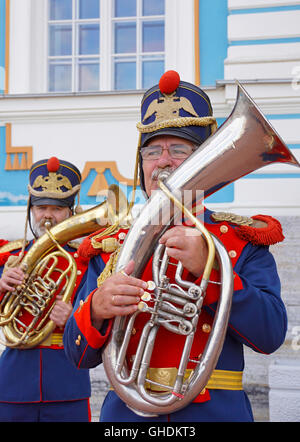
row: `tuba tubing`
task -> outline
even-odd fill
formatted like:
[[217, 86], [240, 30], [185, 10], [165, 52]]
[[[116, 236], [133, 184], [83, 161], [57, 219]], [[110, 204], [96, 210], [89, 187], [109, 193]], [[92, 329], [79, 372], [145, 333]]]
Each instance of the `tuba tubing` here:
[[[220, 297], [211, 333], [202, 357], [187, 385], [183, 381], [184, 370], [188, 362], [189, 354], [183, 354], [173, 391], [154, 396], [145, 390], [145, 382], [157, 331], [159, 326], [146, 323], [139, 346], [141, 350], [130, 374], [126, 364], [126, 351], [135, 318], [115, 317], [110, 337], [102, 353], [103, 364], [108, 378], [119, 397], [137, 414], [147, 417], [174, 412], [186, 406], [200, 393], [207, 383], [217, 363], [225, 338], [231, 307], [233, 288], [233, 274], [231, 262], [224, 246], [215, 236], [211, 235], [214, 243], [221, 274], [221, 284]], [[217, 132], [210, 137], [164, 181], [164, 185], [172, 195], [179, 197], [188, 191], [192, 194], [191, 203], [198, 201], [199, 197], [207, 197], [229, 184], [246, 175], [272, 163], [286, 163], [300, 167], [299, 163], [264, 116], [240, 83], [237, 82], [237, 96], [233, 111]], [[170, 198], [163, 189], [158, 189], [151, 196], [130, 228], [119, 255], [115, 272], [119, 271], [127, 265], [130, 260], [134, 260], [135, 264], [132, 276], [140, 278], [148, 261], [153, 253], [159, 239], [176, 218], [175, 204], [169, 204]]]

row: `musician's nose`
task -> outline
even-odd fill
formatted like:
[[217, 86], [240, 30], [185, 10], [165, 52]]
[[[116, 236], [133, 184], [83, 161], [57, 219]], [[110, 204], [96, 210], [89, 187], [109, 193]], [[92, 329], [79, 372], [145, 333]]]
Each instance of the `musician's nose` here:
[[173, 164], [173, 160], [171, 156], [167, 147], [164, 147], [162, 151], [161, 157], [157, 160], [157, 165], [155, 166], [162, 168], [169, 166], [170, 166]]

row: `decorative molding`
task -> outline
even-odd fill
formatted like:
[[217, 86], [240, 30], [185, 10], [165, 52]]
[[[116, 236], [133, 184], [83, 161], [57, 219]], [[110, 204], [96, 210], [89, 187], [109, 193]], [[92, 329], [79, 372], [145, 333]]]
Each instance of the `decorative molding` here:
[[4, 94], [8, 94], [9, 92], [9, 62], [10, 42], [10, 0], [6, 0], [5, 5], [5, 77], [4, 90]]
[[33, 122], [63, 120], [96, 120], [105, 121], [132, 120], [137, 122], [140, 117], [140, 104], [144, 91], [138, 91], [125, 94], [106, 93], [84, 94], [53, 94], [18, 95], [0, 96], [0, 123], [12, 122]]
[[200, 45], [199, 24], [199, 0], [194, 0], [194, 23], [195, 43], [195, 84], [199, 87], [201, 82], [200, 71]]
[[294, 53], [296, 54], [292, 55], [288, 55], [284, 56], [285, 55], [273, 56], [267, 59], [267, 56], [245, 57], [239, 56], [229, 57], [223, 61], [225, 65], [234, 64], [255, 64], [279, 62], [299, 62], [300, 65], [300, 63], [299, 54]]
[[228, 8], [229, 12], [238, 10], [239, 11], [248, 11], [257, 10], [258, 14], [262, 8], [262, 10], [268, 9], [285, 8], [290, 8], [294, 6], [299, 6], [299, 0], [293, 0], [268, 0], [267, 5], [266, 4], [266, 0], [228, 0]]
[[101, 192], [105, 192], [109, 187], [105, 177], [104, 172], [108, 169], [110, 170], [113, 176], [118, 182], [120, 184], [125, 184], [128, 186], [133, 186], [134, 180], [123, 177], [118, 170], [117, 165], [115, 161], [107, 161], [99, 162], [95, 161], [89, 162], [89, 161], [85, 163], [84, 168], [82, 172], [82, 182], [87, 178], [92, 169], [96, 170], [97, 175], [92, 185], [88, 191], [87, 196], [97, 196]]
[[[6, 126], [6, 157], [5, 170], [29, 170], [32, 164], [32, 146], [20, 147], [13, 147], [11, 144], [11, 125], [9, 122]], [[18, 157], [21, 156], [21, 159]]]
[[[96, 121], [102, 123], [113, 121], [117, 124], [121, 121], [128, 121], [134, 125], [140, 118], [140, 102], [144, 91], [138, 91], [134, 94], [122, 95], [109, 94], [95, 95], [69, 95], [52, 97], [48, 95], [27, 95], [0, 97], [0, 123], [27, 123], [75, 121]], [[240, 80], [265, 114], [291, 114], [300, 113], [300, 95], [293, 90], [292, 79], [265, 79], [261, 80]], [[203, 87], [203, 89], [210, 97], [216, 118], [225, 117], [231, 112], [236, 96], [236, 87], [235, 80], [218, 80], [215, 87]]]

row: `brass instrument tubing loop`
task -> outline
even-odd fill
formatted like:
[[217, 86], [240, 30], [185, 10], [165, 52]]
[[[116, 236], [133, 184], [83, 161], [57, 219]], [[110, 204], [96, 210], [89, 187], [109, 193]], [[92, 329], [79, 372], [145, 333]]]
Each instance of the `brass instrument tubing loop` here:
[[203, 279], [208, 281], [212, 270], [215, 257], [215, 247], [214, 242], [209, 232], [199, 220], [193, 215], [191, 211], [184, 206], [164, 184], [160, 179], [158, 182], [160, 188], [177, 207], [188, 217], [190, 221], [194, 223], [197, 229], [201, 232], [205, 239], [207, 243], [208, 249], [208, 256], [207, 260], [203, 274]]
[[[58, 288], [64, 278], [68, 277], [68, 273], [72, 272], [71, 280], [75, 281], [75, 276], [77, 268], [76, 263], [73, 257], [62, 248], [46, 225], [46, 233], [50, 239], [55, 245], [60, 253], [57, 254], [62, 256], [68, 261], [68, 266], [64, 271], [60, 271], [61, 274], [56, 282], [52, 281], [50, 276], [53, 271], [57, 270], [56, 265], [58, 261], [57, 257], [53, 253], [46, 256], [43, 259], [36, 267], [36, 273], [41, 274], [47, 266], [51, 257], [53, 262], [47, 272], [47, 278], [50, 282], [50, 288], [46, 287], [43, 279], [39, 278], [33, 285], [27, 288], [28, 292], [23, 292], [18, 294], [13, 304], [14, 310], [10, 307], [6, 316], [10, 315], [8, 320], [1, 322], [1, 327], [7, 323], [11, 323], [11, 329], [14, 334], [10, 333], [7, 336], [5, 330], [4, 333], [9, 342], [0, 340], [0, 343], [11, 348], [20, 348], [27, 345], [28, 338], [35, 339], [32, 337], [38, 334], [48, 319], [53, 307], [52, 306], [46, 315], [42, 319], [36, 330], [34, 327], [41, 316], [41, 312], [45, 309], [52, 297], [53, 290]], [[17, 318], [21, 306], [35, 317], [33, 319], [28, 326]], [[17, 328], [17, 324], [21, 325], [24, 331], [20, 332]], [[69, 295], [63, 297], [67, 303]], [[34, 308], [38, 311], [35, 312], [30, 308]], [[49, 326], [49, 332], [52, 330]], [[44, 336], [42, 331], [41, 336]], [[14, 342], [10, 341], [12, 338]], [[53, 324], [52, 328], [56, 325]], [[16, 309], [14, 306], [16, 303]]]

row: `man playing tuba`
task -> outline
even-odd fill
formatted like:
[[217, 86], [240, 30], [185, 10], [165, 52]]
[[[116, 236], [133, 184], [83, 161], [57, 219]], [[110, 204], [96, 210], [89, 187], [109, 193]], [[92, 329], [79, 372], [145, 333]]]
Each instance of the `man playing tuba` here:
[[[72, 255], [77, 265], [77, 277], [75, 287], [69, 303], [62, 301], [62, 294], [59, 286], [53, 297], [54, 303], [48, 320], [52, 320], [55, 325], [53, 332], [32, 348], [15, 348], [8, 343], [0, 358], [0, 421], [28, 422], [90, 421], [89, 397], [90, 393], [90, 383], [88, 371], [78, 371], [67, 359], [64, 350], [62, 337], [65, 324], [72, 311], [72, 305], [75, 301], [77, 290], [83, 282], [87, 268], [87, 260], [80, 258], [77, 253], [78, 244], [74, 243], [64, 245], [65, 252]], [[75, 198], [79, 194], [81, 178], [79, 170], [71, 163], [53, 157], [33, 163], [29, 175], [29, 194], [26, 227], [28, 222], [35, 239], [30, 241], [20, 240], [9, 242], [4, 240], [0, 249], [0, 303], [6, 295], [14, 292], [16, 287], [22, 285], [27, 278], [21, 267], [22, 257], [27, 254], [36, 240], [50, 228], [73, 215]], [[14, 325], [21, 334], [24, 325], [28, 327], [31, 316], [29, 312], [34, 310], [37, 301], [33, 301], [17, 318]], [[56, 281], [66, 264], [59, 256], [55, 271], [51, 277]], [[48, 280], [43, 283], [48, 285]]]
[[[221, 240], [228, 252], [234, 271], [234, 289], [231, 313], [223, 347], [220, 356], [207, 384], [186, 407], [168, 414], [161, 414], [155, 417], [147, 417], [137, 414], [122, 401], [114, 391], [109, 391], [102, 407], [100, 421], [192, 422], [205, 421], [253, 421], [250, 403], [242, 385], [242, 378], [244, 365], [243, 344], [262, 354], [274, 352], [284, 341], [287, 323], [286, 311], [280, 296], [280, 283], [273, 257], [268, 249], [269, 245], [283, 240], [280, 224], [271, 217], [259, 216], [251, 218], [240, 217], [232, 214], [215, 214], [201, 205], [193, 207], [196, 216], [203, 219], [207, 229]], [[82, 288], [72, 315], [67, 323], [64, 335], [64, 342], [68, 357], [79, 368], [93, 367], [101, 363], [101, 350], [107, 342], [111, 333], [113, 318], [134, 314], [144, 303], [153, 304], [153, 297], [148, 298], [149, 281], [153, 280], [151, 260], [147, 264], [140, 279], [131, 275], [135, 264], [131, 260], [121, 272], [113, 273], [114, 261], [127, 233], [127, 229], [118, 229], [113, 234], [116, 246], [114, 250], [105, 251], [104, 246], [108, 238], [105, 231], [100, 231], [84, 241], [78, 252], [84, 257], [90, 258], [86, 283]], [[194, 85], [180, 80], [179, 75], [172, 70], [163, 75], [159, 83], [145, 93], [141, 106], [141, 121], [138, 125], [141, 136], [138, 154], [141, 186], [148, 196], [158, 188], [158, 177], [176, 170], [216, 129], [209, 98], [203, 91]], [[186, 280], [200, 285], [207, 255], [207, 245], [202, 237], [188, 221], [167, 229], [158, 242], [166, 246], [167, 253], [171, 261], [182, 263]], [[147, 374], [148, 385], [144, 386], [158, 396], [175, 383], [184, 337], [165, 328], [159, 327]], [[186, 372], [186, 379], [200, 360], [211, 332], [219, 294], [219, 284], [208, 284]], [[129, 342], [126, 359], [129, 372], [133, 365], [145, 324], [150, 316], [141, 312], [136, 318]], [[210, 280], [216, 282], [220, 281], [220, 271], [216, 264], [211, 273]], [[170, 283], [174, 282], [174, 272], [171, 265], [166, 272]]]

